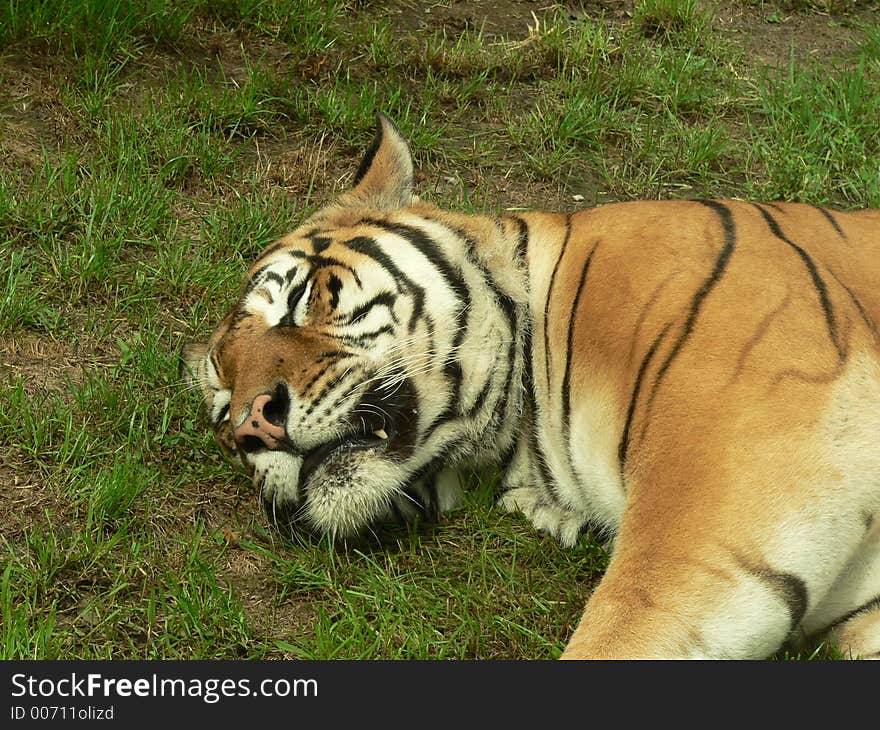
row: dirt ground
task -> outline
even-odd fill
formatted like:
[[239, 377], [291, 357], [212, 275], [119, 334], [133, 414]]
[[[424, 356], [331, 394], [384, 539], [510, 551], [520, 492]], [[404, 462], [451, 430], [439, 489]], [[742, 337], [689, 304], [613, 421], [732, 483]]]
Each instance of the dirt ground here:
[[[702, 3], [712, 7], [716, 23], [734, 33], [739, 41], [759, 63], [775, 66], [789, 62], [792, 52], [798, 61], [813, 56], [832, 58], [844, 52], [855, 36], [853, 29], [861, 22], [876, 19], [876, 2], [849, 2], [850, 9], [845, 15], [791, 10], [789, 2], [757, 2], [741, 3]], [[555, 9], [553, 4], [520, 0], [505, 0], [498, 2], [453, 1], [447, 2], [417, 3], [413, 2], [388, 3], [389, 12], [395, 17], [394, 25], [399, 33], [413, 32], [428, 33], [438, 31], [453, 35], [466, 30], [480, 30], [489, 38], [520, 38]], [[631, 0], [585, 0], [561, 3], [571, 21], [604, 19], [607, 24], [624, 22], [632, 17], [636, 3]]]

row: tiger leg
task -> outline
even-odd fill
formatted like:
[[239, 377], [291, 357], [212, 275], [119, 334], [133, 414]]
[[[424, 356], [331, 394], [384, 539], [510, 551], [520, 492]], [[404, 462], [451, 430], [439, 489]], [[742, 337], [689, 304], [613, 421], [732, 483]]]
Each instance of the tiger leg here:
[[872, 516], [865, 514], [866, 535], [859, 549], [821, 603], [805, 622], [805, 632], [813, 638], [809, 643], [815, 644], [816, 637], [840, 649], [844, 657], [880, 659], [880, 524], [876, 524]]
[[828, 638], [830, 643], [836, 646], [846, 658], [880, 660], [880, 595], [862, 609], [830, 632]]
[[463, 492], [461, 481], [461, 474], [455, 468], [444, 468], [439, 471], [416, 481], [410, 488], [406, 498], [397, 500], [396, 504], [399, 522], [410, 522], [418, 515], [427, 516], [430, 520], [435, 520], [442, 514], [452, 509], [461, 503]]
[[[857, 539], [855, 524], [838, 524], [835, 537], [828, 536], [836, 525], [802, 519], [797, 527], [787, 523], [781, 530], [765, 529], [739, 542], [727, 535], [714, 540], [700, 529], [700, 515], [679, 513], [676, 521], [657, 520], [657, 530], [642, 530], [638, 540], [633, 541], [632, 522], [623, 526], [607, 573], [589, 600], [582, 617], [563, 654], [563, 658], [764, 658], [781, 647], [786, 640], [800, 633], [803, 619], [814, 611], [815, 602], [833, 583], [834, 566], [846, 562]], [[865, 620], [859, 616], [843, 627], [837, 639], [852, 649], [858, 640], [860, 652], [872, 648], [846, 630]]]
[[676, 539], [667, 542], [660, 534], [646, 535], [637, 549], [627, 548], [628, 530], [622, 530], [608, 571], [586, 605], [585, 611], [561, 658], [640, 659], [763, 658], [778, 648], [792, 632], [806, 609], [808, 598], [805, 580], [746, 556], [746, 550], [732, 549], [711, 540], [701, 542], [697, 531], [664, 525]]
[[527, 435], [520, 438], [516, 450], [504, 476], [503, 491], [498, 500], [498, 506], [510, 513], [521, 512], [532, 524], [535, 528], [554, 538], [567, 547], [574, 546], [587, 520], [583, 514], [572, 512], [555, 503], [548, 493], [546, 482], [534, 453], [531, 438]]
[[[589, 601], [562, 658], [763, 658], [777, 650], [788, 638], [799, 634], [805, 625], [828, 626], [830, 613], [819, 611], [850, 567], [858, 564], [866, 546], [866, 518], [878, 496], [865, 476], [873, 450], [860, 460], [850, 453], [848, 463], [822, 457], [824, 440], [806, 439], [799, 444], [781, 435], [767, 434], [746, 441], [741, 433], [706, 431], [701, 440], [678, 446], [670, 441], [663, 443], [632, 472], [626, 506], [609, 569]], [[737, 444], [734, 469], [718, 460], [718, 443]], [[872, 570], [864, 575], [862, 591], [879, 591]], [[851, 590], [841, 612], [855, 607]], [[848, 423], [858, 418], [850, 411]]]

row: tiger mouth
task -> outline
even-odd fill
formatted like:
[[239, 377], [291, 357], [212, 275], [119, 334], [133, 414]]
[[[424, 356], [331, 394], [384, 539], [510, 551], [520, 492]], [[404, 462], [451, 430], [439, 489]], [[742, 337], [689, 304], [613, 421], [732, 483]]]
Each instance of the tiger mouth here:
[[385, 451], [399, 458], [405, 458], [414, 446], [417, 414], [415, 389], [409, 379], [405, 379], [395, 387], [391, 393], [380, 384], [372, 386], [366, 390], [348, 418], [349, 431], [341, 437], [319, 445], [304, 455], [299, 472], [299, 484], [306, 488], [314, 473], [324, 465], [330, 466], [345, 456], [362, 451]]

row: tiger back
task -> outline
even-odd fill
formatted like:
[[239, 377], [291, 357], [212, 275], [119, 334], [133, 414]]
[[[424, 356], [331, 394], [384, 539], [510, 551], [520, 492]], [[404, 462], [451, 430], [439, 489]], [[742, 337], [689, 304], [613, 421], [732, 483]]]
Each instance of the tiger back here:
[[524, 512], [537, 527], [571, 546], [587, 527], [613, 538], [611, 561], [570, 640], [563, 657], [763, 657], [790, 640], [831, 631], [846, 654], [880, 657], [880, 450], [880, 211], [842, 213], [808, 205], [725, 201], [647, 201], [613, 204], [569, 214], [533, 212], [493, 217], [444, 211], [413, 199], [411, 155], [394, 123], [380, 114], [377, 134], [348, 191], [265, 251], [249, 271], [239, 299], [207, 343], [187, 348], [188, 368], [205, 395], [209, 418], [227, 455], [252, 475], [269, 518], [282, 530], [305, 528], [343, 538], [387, 520], [436, 515], [457, 502], [460, 488], [454, 469], [474, 466], [504, 469], [502, 507]]

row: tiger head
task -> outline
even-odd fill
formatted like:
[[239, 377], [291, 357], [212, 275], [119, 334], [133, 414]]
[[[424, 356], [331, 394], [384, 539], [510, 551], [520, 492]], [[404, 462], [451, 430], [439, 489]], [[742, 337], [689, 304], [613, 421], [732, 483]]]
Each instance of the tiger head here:
[[379, 114], [376, 135], [355, 176], [353, 187], [290, 234], [269, 246], [249, 269], [239, 298], [206, 343], [188, 345], [183, 353], [191, 381], [202, 391], [217, 440], [228, 457], [251, 475], [269, 519], [279, 528], [302, 526], [313, 532], [348, 538], [377, 522], [435, 513], [454, 500], [455, 485], [438, 485], [437, 476], [443, 467], [464, 461], [484, 462], [511, 450], [522, 391], [523, 349], [520, 334], [525, 316], [525, 286], [515, 264], [516, 238], [496, 221], [449, 214], [413, 199], [413, 163], [406, 141], [390, 119]]

